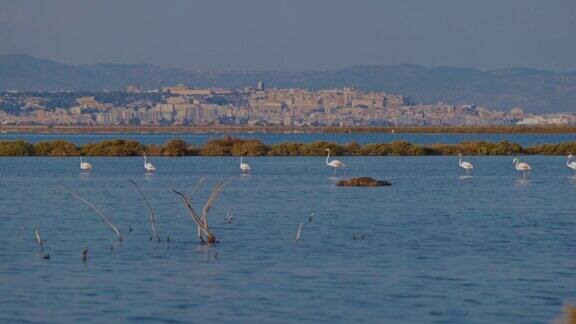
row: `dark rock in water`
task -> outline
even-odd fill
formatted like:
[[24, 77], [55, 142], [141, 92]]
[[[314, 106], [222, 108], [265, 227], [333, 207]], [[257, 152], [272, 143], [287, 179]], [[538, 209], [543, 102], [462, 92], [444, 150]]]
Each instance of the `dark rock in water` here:
[[391, 182], [384, 180], [378, 180], [368, 177], [354, 177], [356, 178], [345, 179], [338, 181], [336, 185], [339, 186], [343, 186], [364, 187], [368, 187], [387, 186], [391, 186]]

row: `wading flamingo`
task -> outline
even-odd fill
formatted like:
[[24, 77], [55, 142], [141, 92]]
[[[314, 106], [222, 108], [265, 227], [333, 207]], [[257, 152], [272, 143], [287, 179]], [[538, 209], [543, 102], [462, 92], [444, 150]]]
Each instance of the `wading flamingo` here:
[[462, 155], [460, 152], [458, 156], [459, 158], [459, 166], [464, 169], [466, 170], [466, 174], [468, 175], [470, 170], [474, 169], [474, 167], [470, 162], [462, 161]]
[[250, 165], [246, 163], [243, 162], [243, 157], [241, 157], [240, 162], [240, 167], [241, 173], [250, 173], [251, 169]]
[[346, 164], [345, 164], [338, 160], [335, 160], [329, 161], [329, 158], [331, 153], [329, 148], [325, 149], [328, 153], [326, 160], [326, 164], [334, 169], [334, 175], [336, 175], [336, 170], [339, 168], [346, 168]]
[[156, 169], [156, 168], [152, 163], [148, 162], [147, 163], [147, 158], [144, 154], [144, 166], [145, 170], [149, 173], [153, 173]]
[[531, 171], [532, 170], [531, 166], [527, 163], [523, 162], [520, 162], [519, 158], [514, 158], [513, 161], [513, 163], [516, 169], [523, 172], [523, 175], [526, 176], [526, 173]]
[[91, 171], [92, 169], [92, 165], [90, 163], [86, 162], [84, 162], [82, 157], [80, 157], [80, 168], [83, 170], [87, 171]]
[[573, 155], [571, 154], [569, 154], [567, 160], [567, 166], [572, 169], [575, 170], [575, 179], [576, 177], [576, 161], [572, 161], [573, 159]]

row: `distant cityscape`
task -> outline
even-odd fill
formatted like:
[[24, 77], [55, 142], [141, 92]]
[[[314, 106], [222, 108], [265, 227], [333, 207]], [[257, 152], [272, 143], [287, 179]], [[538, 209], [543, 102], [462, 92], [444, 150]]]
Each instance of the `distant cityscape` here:
[[95, 92], [25, 92], [9, 91], [0, 93], [0, 124], [5, 125], [217, 125], [238, 125], [261, 126], [275, 125], [301, 127], [312, 126], [481, 126], [525, 125], [576, 125], [576, 113], [538, 114], [529, 114], [520, 106], [507, 111], [497, 110], [472, 104], [450, 105], [442, 103], [432, 104], [416, 104], [407, 96], [382, 92], [362, 91], [352, 87], [312, 91], [305, 89], [266, 89], [264, 82], [259, 82], [256, 86], [239, 89], [211, 88], [192, 88], [181, 84], [151, 91], [142, 91], [138, 85], [129, 85], [124, 90]]

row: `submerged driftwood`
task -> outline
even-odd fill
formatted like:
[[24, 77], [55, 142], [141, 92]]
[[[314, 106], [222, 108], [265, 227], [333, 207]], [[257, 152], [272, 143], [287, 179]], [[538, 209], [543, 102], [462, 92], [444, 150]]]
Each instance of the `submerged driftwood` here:
[[345, 179], [338, 181], [336, 185], [339, 186], [365, 187], [391, 186], [391, 182], [384, 180], [378, 180], [368, 177], [354, 177], [356, 178]]

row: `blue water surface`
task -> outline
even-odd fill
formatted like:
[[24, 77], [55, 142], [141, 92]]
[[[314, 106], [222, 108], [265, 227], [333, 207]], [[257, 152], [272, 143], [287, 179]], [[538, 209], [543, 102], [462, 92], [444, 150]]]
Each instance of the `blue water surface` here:
[[[576, 141], [576, 134], [393, 134], [371, 133], [334, 134], [312, 133], [284, 133], [280, 134], [264, 133], [232, 133], [228, 135], [249, 139], [259, 139], [268, 144], [274, 144], [286, 141], [308, 143], [324, 140], [344, 144], [352, 141], [362, 144], [389, 142], [397, 140], [402, 140], [417, 144], [430, 144], [439, 143], [452, 144], [467, 141], [481, 141], [498, 142], [504, 140], [517, 143], [523, 146], [527, 146], [548, 143], [558, 143]], [[67, 140], [79, 145], [96, 142], [104, 140], [121, 139], [135, 140], [147, 144], [162, 144], [173, 138], [183, 139], [191, 144], [200, 145], [213, 138], [221, 138], [224, 134], [98, 134], [56, 134], [2, 133], [0, 137], [0, 141], [20, 139], [33, 143], [57, 139]]]
[[[80, 322], [84, 323], [129, 322], [324, 323], [548, 323], [561, 314], [564, 304], [576, 301], [576, 213], [573, 199], [576, 192], [574, 172], [566, 167], [564, 156], [530, 156], [522, 159], [532, 165], [534, 172], [525, 178], [512, 167], [512, 157], [465, 157], [477, 167], [467, 178], [454, 157], [429, 156], [425, 157], [337, 157], [349, 166], [348, 176], [365, 175], [392, 181], [392, 187], [366, 188], [344, 188], [334, 186], [344, 170], [335, 178], [322, 157], [271, 157], [247, 158], [254, 172], [246, 177], [239, 174], [239, 159], [231, 157], [151, 158], [158, 169], [157, 174], [145, 175], [142, 158], [89, 158], [95, 169], [91, 174], [80, 172], [78, 158], [0, 158], [0, 322]], [[210, 226], [221, 243], [211, 246], [198, 244], [194, 224], [172, 187], [190, 193], [203, 175], [204, 183], [191, 201], [198, 210], [217, 181], [226, 179], [227, 185], [208, 216]], [[148, 197], [157, 217], [159, 235], [171, 242], [152, 243], [145, 204], [127, 178], [135, 180]], [[119, 228], [125, 239], [119, 244], [110, 228], [86, 205], [72, 196], [67, 187], [96, 204]], [[33, 236], [37, 225], [46, 244], [41, 254]], [[301, 241], [295, 243], [296, 230], [302, 221]], [[234, 212], [232, 225], [224, 223], [227, 212]], [[88, 262], [81, 261], [81, 250], [88, 248]], [[44, 253], [50, 253], [50, 260], [41, 259]]]

